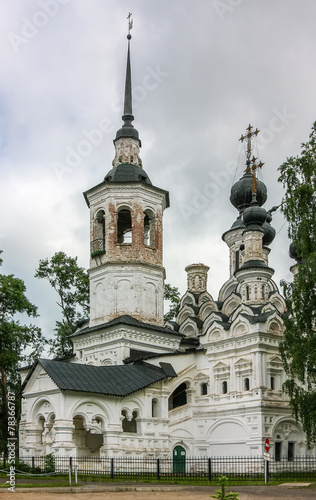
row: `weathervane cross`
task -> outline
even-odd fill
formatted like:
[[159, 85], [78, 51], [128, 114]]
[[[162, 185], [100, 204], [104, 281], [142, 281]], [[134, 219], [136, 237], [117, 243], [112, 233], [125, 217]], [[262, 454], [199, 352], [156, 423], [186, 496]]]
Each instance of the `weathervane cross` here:
[[252, 193], [256, 193], [256, 173], [258, 168], [263, 168], [261, 167], [265, 164], [261, 162], [257, 163], [257, 159], [254, 155], [251, 159], [252, 147], [251, 141], [253, 137], [258, 135], [259, 131], [257, 127], [254, 131], [250, 123], [246, 130], [246, 134], [241, 136], [239, 140], [242, 142], [247, 139], [247, 144], [246, 155], [247, 159], [245, 173], [252, 173]]
[[130, 33], [131, 30], [133, 26], [133, 20], [131, 18], [132, 14], [130, 11], [127, 17], [128, 21], [128, 35], [131, 36]]

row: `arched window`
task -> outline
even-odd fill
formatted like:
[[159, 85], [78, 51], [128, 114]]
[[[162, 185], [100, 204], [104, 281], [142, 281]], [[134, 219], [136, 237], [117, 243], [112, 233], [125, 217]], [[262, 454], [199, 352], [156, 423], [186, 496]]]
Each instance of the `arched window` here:
[[245, 378], [244, 381], [244, 389], [245, 391], [249, 391], [250, 389], [250, 383], [249, 378]]
[[239, 250], [236, 250], [235, 255], [235, 271], [239, 270], [239, 265], [240, 261]]
[[38, 430], [37, 434], [37, 438], [38, 444], [43, 444], [43, 435], [45, 423], [45, 418], [42, 416], [40, 416], [38, 420], [38, 423], [37, 428]]
[[92, 453], [98, 453], [103, 443], [103, 435], [100, 428], [100, 433], [91, 432], [86, 429], [85, 423], [83, 417], [77, 414], [73, 419], [74, 428], [74, 435], [73, 439], [79, 453], [85, 455]]
[[155, 418], [158, 416], [158, 401], [155, 397], [153, 400], [152, 398], [152, 417]]
[[182, 383], [176, 388], [169, 398], [169, 410], [182, 406], [186, 404], [187, 404], [187, 395], [186, 390], [187, 392], [187, 387], [186, 383]]
[[122, 209], [118, 212], [117, 219], [117, 243], [122, 244], [131, 244], [132, 242], [132, 222], [131, 211], [128, 209]]
[[279, 461], [281, 460], [282, 448], [282, 442], [275, 442], [275, 461]]
[[294, 460], [294, 456], [295, 444], [294, 442], [288, 442], [288, 461], [292, 461]]
[[93, 229], [93, 239], [91, 242], [91, 256], [92, 258], [105, 253], [105, 214], [104, 210], [99, 210], [96, 215], [93, 224], [94, 224]]
[[155, 217], [153, 212], [147, 209], [144, 213], [144, 244], [147, 246], [153, 247], [155, 244]]
[[201, 383], [201, 395], [207, 395], [208, 391], [208, 384], [206, 383]]
[[223, 394], [227, 394], [228, 390], [227, 385], [227, 381], [223, 381], [222, 384], [222, 392]]
[[275, 379], [272, 375], [270, 378], [270, 389], [273, 390], [275, 389]]
[[137, 424], [136, 419], [138, 416], [136, 411], [133, 411], [132, 416], [133, 417], [128, 419], [127, 414], [125, 410], [122, 410], [121, 414], [124, 417], [122, 421], [122, 428], [123, 432], [136, 433], [137, 431]]

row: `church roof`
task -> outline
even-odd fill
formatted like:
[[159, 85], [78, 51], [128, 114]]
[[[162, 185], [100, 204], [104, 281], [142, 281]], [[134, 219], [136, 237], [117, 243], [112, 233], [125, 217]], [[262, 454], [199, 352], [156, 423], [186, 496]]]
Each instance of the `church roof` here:
[[77, 331], [71, 335], [73, 337], [102, 329], [121, 324], [153, 330], [157, 332], [165, 333], [173, 335], [180, 337], [184, 337], [184, 335], [175, 331], [170, 328], [166, 327], [162, 327], [147, 323], [139, 321], [139, 320], [129, 315], [123, 315], [105, 323], [92, 327], [87, 327]]
[[118, 183], [122, 183], [141, 182], [149, 185], [153, 185], [152, 184], [147, 174], [144, 169], [136, 165], [127, 163], [122, 163], [116, 167], [112, 168], [106, 175], [104, 180], [107, 182]]
[[140, 390], [166, 378], [178, 376], [170, 363], [160, 363], [160, 367], [145, 363], [133, 365], [121, 365], [99, 366], [86, 365], [77, 363], [70, 363], [59, 361], [43, 359], [39, 359], [26, 379], [21, 389], [23, 390], [27, 383], [37, 364], [40, 364], [61, 391], [69, 391], [86, 392], [111, 396], [123, 397]]
[[[90, 209], [90, 204], [88, 196], [91, 193], [96, 189], [102, 186], [107, 187], [111, 183], [124, 183], [128, 184], [135, 183], [146, 185], [147, 188], [150, 188], [159, 193], [163, 194], [165, 198], [166, 207], [168, 208], [170, 205], [170, 199], [169, 192], [161, 188], [152, 185], [150, 180], [146, 173], [142, 168], [129, 170], [130, 164], [122, 164], [122, 168], [116, 167], [116, 170], [119, 169], [113, 178], [111, 176], [115, 169], [111, 169], [106, 175], [105, 180], [93, 187], [89, 189], [83, 193], [87, 205]], [[146, 179], [136, 178], [141, 171], [143, 178], [145, 175]], [[122, 169], [125, 168], [127, 165], [127, 173], [122, 173]], [[117, 175], [121, 175], [121, 172], [124, 177], [118, 178]]]

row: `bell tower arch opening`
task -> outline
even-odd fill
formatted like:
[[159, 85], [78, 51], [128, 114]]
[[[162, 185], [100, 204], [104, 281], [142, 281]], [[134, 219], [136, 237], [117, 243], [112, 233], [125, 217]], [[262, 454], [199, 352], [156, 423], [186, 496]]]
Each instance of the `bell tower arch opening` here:
[[122, 208], [118, 210], [117, 219], [117, 243], [126, 245], [127, 244], [132, 244], [133, 239], [132, 236], [132, 219], [131, 210], [128, 208]]
[[91, 257], [93, 258], [97, 256], [105, 254], [106, 245], [105, 234], [105, 211], [102, 209], [97, 211], [93, 221], [93, 234], [91, 244]]
[[151, 247], [155, 247], [155, 214], [150, 210], [148, 209], [144, 211], [144, 242], [145, 246]]

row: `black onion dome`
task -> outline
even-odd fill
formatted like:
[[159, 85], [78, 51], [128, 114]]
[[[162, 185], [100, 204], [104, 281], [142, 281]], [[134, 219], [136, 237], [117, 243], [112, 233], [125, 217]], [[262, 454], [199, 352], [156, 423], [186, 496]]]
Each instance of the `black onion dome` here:
[[104, 179], [107, 182], [121, 183], [128, 182], [142, 182], [149, 185], [153, 185], [152, 184], [147, 174], [144, 169], [136, 165], [126, 163], [122, 163], [116, 167], [112, 168], [106, 175]]
[[[245, 173], [241, 179], [240, 179], [232, 186], [231, 191], [230, 200], [234, 207], [241, 211], [250, 206], [252, 199], [252, 189], [253, 177], [251, 173]], [[265, 184], [261, 181], [257, 179], [256, 182], [256, 189], [257, 201], [260, 207], [266, 202], [267, 198], [267, 189]]]
[[254, 201], [256, 202], [252, 202], [250, 206], [246, 208], [245, 209], [243, 213], [243, 220], [247, 227], [250, 225], [262, 226], [267, 219], [268, 215], [266, 210], [262, 207], [260, 206], [258, 202]]
[[292, 242], [289, 247], [289, 254], [290, 258], [294, 259], [298, 262], [302, 262], [302, 260], [298, 255], [298, 249], [296, 245]]
[[266, 246], [271, 244], [275, 237], [276, 233], [275, 229], [271, 226], [267, 219], [264, 223], [263, 222], [262, 228], [264, 232], [263, 239], [263, 245]]

